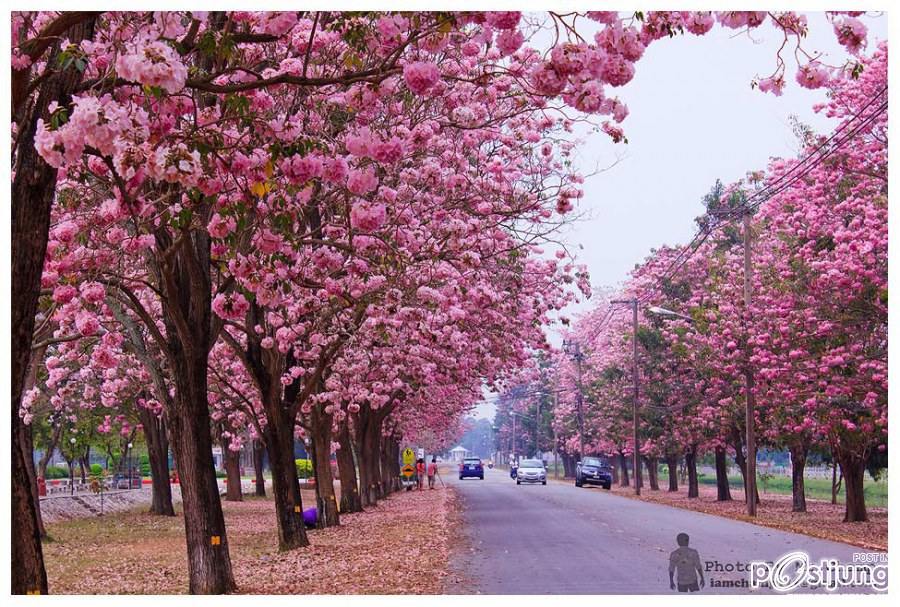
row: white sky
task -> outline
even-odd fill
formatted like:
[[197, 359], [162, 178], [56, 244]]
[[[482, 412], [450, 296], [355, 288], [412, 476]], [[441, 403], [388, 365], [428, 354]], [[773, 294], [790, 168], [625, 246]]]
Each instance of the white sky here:
[[[790, 51], [783, 54], [788, 62], [787, 86], [780, 97], [750, 89], [750, 81], [757, 76], [767, 77], [775, 68], [775, 54], [780, 41], [774, 29], [766, 25], [753, 31], [753, 39], [718, 26], [703, 38], [690, 35], [653, 42], [637, 64], [634, 80], [617, 90], [607, 90], [607, 95], [616, 95], [629, 106], [630, 114], [622, 125], [630, 143], [615, 145], [603, 134], [588, 135], [579, 153], [583, 172], [613, 163], [617, 156], [623, 157], [614, 167], [587, 180], [580, 209], [588, 215], [569, 229], [564, 239], [571, 245], [584, 247], [578, 252], [579, 262], [587, 264], [593, 286], [617, 285], [656, 247], [689, 242], [696, 228], [693, 219], [702, 212], [701, 200], [718, 178], [727, 184], [744, 176], [748, 171], [765, 168], [769, 157], [795, 156], [799, 150], [788, 119], [792, 114], [821, 134], [832, 131], [834, 122], [812, 111], [813, 104], [826, 100], [824, 92], [802, 89], [794, 79], [796, 64]], [[809, 53], [824, 52], [823, 62], [841, 66], [846, 56], [823, 13], [808, 13], [810, 32], [802, 47]], [[862, 16], [870, 31], [870, 49], [888, 36], [886, 16]], [[494, 417], [494, 404], [482, 403], [473, 412], [476, 417]], [[591, 305], [587, 303], [570, 309], [570, 314]], [[558, 342], [555, 332], [551, 331], [551, 341]]]

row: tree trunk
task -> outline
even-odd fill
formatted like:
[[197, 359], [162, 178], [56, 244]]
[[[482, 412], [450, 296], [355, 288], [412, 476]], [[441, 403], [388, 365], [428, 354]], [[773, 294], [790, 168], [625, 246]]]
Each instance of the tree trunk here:
[[389, 456], [390, 475], [393, 488], [394, 491], [400, 491], [402, 488], [400, 481], [400, 476], [401, 464], [400, 466], [401, 453], [400, 440], [396, 438], [391, 441], [391, 450]]
[[[280, 373], [272, 373], [273, 361], [266, 358], [260, 342], [248, 339], [245, 355], [250, 365], [250, 371], [255, 378], [260, 390], [260, 397], [267, 421], [263, 436], [272, 479], [272, 489], [275, 506], [280, 550], [284, 551], [309, 545], [302, 514], [303, 508], [294, 454], [296, 419], [296, 409], [288, 399], [295, 396], [296, 382], [285, 389], [280, 382]], [[263, 314], [262, 310], [254, 301], [248, 310], [247, 325], [254, 326], [260, 322]], [[288, 388], [292, 394], [287, 394]]]
[[611, 459], [611, 467], [610, 465], [612, 476], [612, 484], [619, 484], [619, 467], [617, 463], [617, 456], [613, 456]]
[[176, 516], [173, 505], [168, 462], [168, 440], [163, 416], [157, 416], [145, 407], [137, 407], [143, 429], [148, 451], [152, 486], [150, 513], [165, 516]]
[[[34, 143], [38, 119], [50, 122], [49, 106], [53, 102], [64, 108], [69, 105], [71, 96], [84, 73], [72, 67], [68, 69], [56, 69], [38, 86], [33, 105], [25, 109], [25, 99], [14, 99], [12, 114], [18, 123], [11, 201], [11, 316], [12, 344], [10, 381], [11, 387], [11, 417], [10, 436], [18, 439], [23, 421], [19, 412], [30, 358], [35, 319], [41, 287], [41, 277], [46, 254], [52, 207], [56, 189], [57, 170], [46, 163], [37, 153]], [[48, 587], [42, 549], [38, 513], [39, 506], [33, 498], [26, 457], [20, 440], [11, 440], [11, 473], [9, 478], [11, 495], [11, 588], [11, 594], [48, 593]], [[80, 13], [62, 37], [76, 45], [93, 37], [96, 13]], [[13, 71], [13, 84], [18, 84], [17, 90], [27, 89], [32, 78], [29, 68]], [[46, 66], [58, 66], [59, 47], [56, 43], [46, 58]], [[62, 14], [59, 19], [69, 18]]]
[[243, 501], [242, 482], [240, 471], [240, 451], [235, 451], [230, 448], [230, 439], [222, 442], [224, 465], [226, 473], [226, 501]]
[[[41, 538], [47, 537], [41, 514], [39, 490], [37, 480], [37, 471], [35, 467], [34, 456], [33, 429], [32, 424], [21, 423], [20, 430], [21, 447], [25, 458], [25, 462], [30, 481], [33, 501], [37, 505], [36, 510], [38, 528]], [[42, 346], [32, 351], [29, 363], [23, 390], [26, 392], [31, 390], [36, 385], [38, 368], [43, 364], [47, 346]]]
[[37, 505], [36, 512], [38, 529], [41, 537], [46, 537], [46, 530], [43, 524], [40, 506], [40, 499], [37, 478], [33, 455], [34, 451], [33, 440], [32, 425], [23, 423], [20, 427], [20, 439], [22, 442], [22, 450], [25, 456], [25, 461], [30, 481], [33, 502]]
[[180, 483], [185, 523], [185, 533], [188, 556], [189, 590], [192, 594], [224, 594], [235, 589], [228, 547], [225, 525], [214, 467], [206, 386], [206, 361], [204, 355], [202, 362], [185, 360], [184, 364], [172, 366], [176, 389], [175, 409], [169, 420]]
[[252, 444], [254, 469], [255, 473], [255, 495], [258, 497], [266, 497], [264, 470], [264, 448], [260, 440], [254, 440]]
[[628, 469], [627, 464], [627, 459], [623, 452], [620, 451], [618, 455], [620, 465], [621, 469], [620, 480], [620, 486], [625, 487], [630, 486]]
[[137, 356], [150, 376], [152, 385], [152, 391], [158, 402], [162, 404], [162, 410], [158, 415], [143, 406], [137, 407], [147, 446], [151, 478], [151, 504], [149, 512], [163, 516], [174, 516], [169, 466], [169, 441], [165, 419], [166, 412], [173, 410], [174, 404], [160, 359], [148, 351], [143, 331], [135, 320], [124, 312], [121, 302], [113, 296], [108, 296], [107, 303], [115, 317], [124, 329], [128, 338], [126, 345]]
[[671, 492], [678, 492], [678, 454], [673, 455], [667, 455], [666, 460], [668, 471], [669, 486], [668, 491]]
[[381, 463], [383, 494], [388, 495], [399, 490], [399, 470], [396, 465], [399, 458], [399, 447], [396, 441], [392, 438], [386, 437], [382, 437], [381, 448]]
[[831, 504], [836, 505], [837, 503], [837, 497], [840, 491], [843, 479], [843, 472], [841, 471], [838, 477], [839, 468], [839, 464], [832, 450], [832, 475], [831, 498]]
[[574, 457], [566, 453], [562, 453], [562, 458], [564, 471], [564, 475], [566, 478], [570, 478], [574, 477], [575, 473], [575, 468]]
[[[180, 479], [188, 558], [189, 592], [196, 594], [222, 594], [235, 590], [224, 519], [213, 460], [208, 395], [208, 357], [212, 342], [212, 322], [209, 235], [199, 230], [181, 234], [184, 241], [177, 244], [163, 226], [156, 233], [158, 266], [162, 288], [162, 314], [166, 330], [166, 349], [176, 394], [173, 410], [166, 413]], [[202, 217], [204, 212], [194, 209]]]
[[717, 501], [732, 501], [728, 476], [726, 450], [724, 446], [718, 446], [715, 449], [716, 481], [717, 485]]
[[324, 406], [316, 404], [311, 413], [312, 456], [315, 479], [317, 518], [317, 528], [323, 528], [339, 525], [339, 515], [335, 496], [332, 470], [330, 460], [332, 416], [323, 411]]
[[278, 424], [269, 423], [266, 427], [266, 446], [272, 478], [272, 488], [275, 504], [279, 543], [279, 549], [283, 551], [307, 546], [309, 543], [302, 517], [302, 502], [294, 457], [294, 444], [293, 425], [281, 419]]
[[58, 423], [54, 426], [50, 442], [38, 462], [38, 476], [42, 478], [46, 479], [47, 475], [47, 470], [49, 462], [58, 445], [62, 430], [62, 425]]
[[854, 453], [839, 450], [838, 455], [845, 486], [845, 511], [844, 522], [864, 522], [868, 520], [864, 491], [865, 459]]
[[688, 498], [699, 498], [699, 491], [696, 461], [696, 446], [691, 446], [685, 453], [685, 462], [688, 474]]
[[373, 421], [370, 427], [369, 451], [366, 456], [367, 461], [370, 462], [374, 488], [378, 500], [384, 499], [388, 496], [385, 491], [385, 472], [382, 468], [382, 450], [381, 446], [384, 439], [381, 430], [381, 424]]
[[360, 496], [349, 428], [349, 420], [344, 420], [337, 435], [337, 440], [340, 446], [336, 453], [341, 489], [340, 512], [362, 512], [362, 504]]
[[[743, 452], [743, 441], [741, 432], [735, 425], [732, 430], [732, 445], [735, 450], [735, 461], [739, 468], [742, 477], [744, 492], [744, 501], [747, 502], [747, 472], [746, 459]], [[757, 504], [760, 503], [758, 482], [755, 486], [755, 495]]]
[[808, 451], [808, 445], [805, 443], [795, 443], [790, 446], [791, 459], [792, 465], [792, 512], [806, 512], [807, 510], [805, 495], [805, 483], [804, 474]]
[[654, 456], [647, 458], [647, 465], [650, 489], [655, 491], [659, 491], [658, 474], [658, 458]]
[[637, 469], [633, 471], [633, 480], [636, 487], [643, 488], [643, 473], [642, 458], [639, 452], [636, 461], [633, 455], [629, 458], [632, 462], [633, 467], [636, 465]]
[[359, 462], [360, 490], [360, 496], [363, 507], [376, 506], [378, 497], [377, 487], [378, 477], [377, 470], [379, 466], [378, 457], [378, 445], [380, 437], [380, 427], [375, 429], [374, 416], [367, 405], [360, 409], [357, 419], [357, 446], [356, 450]]
[[[86, 484], [89, 471], [89, 455], [86, 454], [79, 457], [79, 462], [81, 482]], [[90, 449], [88, 446], [88, 454]]]

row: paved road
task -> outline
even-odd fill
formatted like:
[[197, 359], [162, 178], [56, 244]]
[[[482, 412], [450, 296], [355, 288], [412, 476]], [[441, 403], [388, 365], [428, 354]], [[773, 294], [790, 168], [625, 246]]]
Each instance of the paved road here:
[[[668, 565], [670, 552], [677, 547], [675, 537], [679, 532], [687, 532], [705, 567], [733, 568], [753, 560], [774, 560], [792, 550], [806, 550], [814, 563], [827, 556], [851, 563], [853, 554], [864, 550], [849, 545], [816, 539], [695, 512], [635, 500], [606, 493], [602, 488], [579, 488], [550, 480], [547, 485], [517, 485], [504, 470], [486, 470], [485, 480], [448, 478], [461, 497], [467, 544], [453, 557], [453, 565], [464, 581], [449, 590], [456, 593], [517, 594], [669, 594]], [[750, 588], [721, 586], [715, 584], [747, 580], [747, 572], [707, 571], [707, 585], [701, 593], [750, 593]]]

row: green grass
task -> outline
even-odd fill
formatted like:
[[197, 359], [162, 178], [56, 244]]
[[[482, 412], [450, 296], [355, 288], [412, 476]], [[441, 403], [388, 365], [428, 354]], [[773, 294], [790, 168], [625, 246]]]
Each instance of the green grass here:
[[[864, 482], [864, 493], [867, 506], [885, 508], [887, 507], [887, 498], [888, 484], [886, 478], [880, 481], [876, 481], [866, 478]], [[757, 482], [760, 493], [768, 493], [788, 495], [792, 494], [792, 481], [790, 477], [784, 476], [772, 476], [766, 481], [758, 475]], [[831, 500], [831, 479], [815, 478], [806, 478], [805, 483], [805, 490], [807, 498], [827, 501]], [[743, 491], [743, 481], [740, 475], [729, 476], [729, 483], [733, 490]], [[698, 479], [701, 484], [714, 486], [717, 482], [714, 475], [700, 474]], [[845, 495], [843, 483], [837, 497], [838, 503], [844, 503]], [[660, 470], [659, 476], [661, 484], [668, 481], [667, 471]]]

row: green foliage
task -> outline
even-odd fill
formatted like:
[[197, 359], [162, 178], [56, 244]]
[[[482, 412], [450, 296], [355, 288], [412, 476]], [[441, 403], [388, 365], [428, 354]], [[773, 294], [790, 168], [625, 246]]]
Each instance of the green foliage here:
[[62, 51], [58, 56], [58, 62], [61, 70], [65, 70], [73, 67], [80, 72], [84, 72], [87, 66], [87, 61], [85, 53], [76, 45], [69, 45], [66, 50]]
[[139, 457], [139, 466], [141, 475], [145, 477], [150, 477], [150, 468], [149, 455], [144, 454]]
[[307, 459], [296, 459], [295, 462], [298, 478], [310, 478], [312, 475], [312, 464], [311, 460]]
[[91, 464], [90, 469], [90, 474], [93, 476], [99, 476], [103, 474], [103, 467], [99, 464], [94, 463], [96, 464]]
[[59, 465], [60, 466], [48, 466], [46, 473], [46, 479], [61, 479], [69, 477], [69, 472], [67, 467]]

